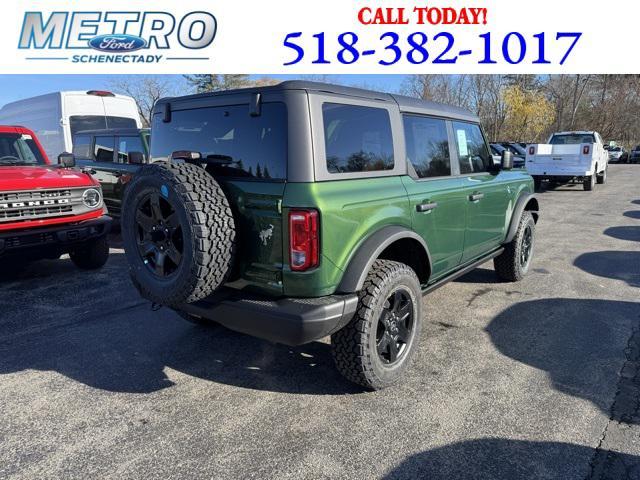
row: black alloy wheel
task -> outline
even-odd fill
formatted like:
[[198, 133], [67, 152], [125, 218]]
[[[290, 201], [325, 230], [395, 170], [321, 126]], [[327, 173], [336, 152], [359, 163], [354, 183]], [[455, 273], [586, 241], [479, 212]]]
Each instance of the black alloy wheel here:
[[138, 205], [135, 215], [137, 231], [137, 249], [142, 258], [143, 262], [154, 275], [163, 278], [169, 276], [178, 269], [183, 257], [184, 242], [182, 230], [176, 210], [167, 199], [163, 198], [157, 191], [145, 196]]
[[526, 268], [530, 260], [533, 246], [533, 233], [531, 225], [527, 225], [524, 232], [523, 232], [521, 249], [520, 250], [520, 264], [522, 268]]
[[379, 357], [385, 365], [392, 365], [402, 359], [411, 338], [412, 331], [414, 324], [414, 308], [411, 296], [407, 290], [403, 288], [399, 288], [390, 294], [385, 303], [377, 325], [376, 338], [377, 353]]

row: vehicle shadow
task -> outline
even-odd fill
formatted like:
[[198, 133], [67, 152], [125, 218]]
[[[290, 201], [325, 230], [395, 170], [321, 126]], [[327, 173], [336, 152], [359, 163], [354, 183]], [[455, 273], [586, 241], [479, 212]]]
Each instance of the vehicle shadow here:
[[604, 230], [604, 234], [613, 238], [622, 240], [635, 241], [640, 242], [640, 226], [618, 226], [616, 227], [610, 227]]
[[547, 183], [542, 185], [539, 189], [536, 189], [536, 193], [552, 193], [557, 191], [562, 192], [585, 192], [582, 183], [570, 183], [564, 184], [560, 183], [556, 184], [549, 184]]
[[[328, 343], [316, 342], [299, 347], [287, 347], [233, 332], [220, 326], [203, 327], [187, 323], [167, 307], [153, 313], [150, 303], [140, 298], [126, 273], [126, 261], [122, 253], [112, 253], [106, 266], [101, 271], [85, 272], [77, 270], [69, 260], [43, 261], [9, 273], [4, 271], [0, 277], [0, 375], [29, 369], [54, 371], [94, 388], [116, 392], [151, 393], [174, 385], [171, 370], [209, 381], [253, 389], [292, 393], [315, 394], [334, 394], [357, 393], [364, 390], [343, 379], [335, 369]], [[27, 280], [29, 289], [23, 288]]]
[[579, 256], [574, 261], [574, 265], [584, 271], [593, 275], [624, 281], [629, 285], [633, 287], [640, 287], [640, 251], [600, 251], [585, 253]]
[[615, 479], [620, 480], [636, 478], [640, 470], [640, 457], [632, 455], [604, 450], [600, 451], [592, 467], [589, 462], [593, 459], [594, 450], [589, 447], [561, 442], [527, 441], [496, 438], [482, 438], [452, 444], [430, 450], [411, 456], [385, 476], [386, 480], [422, 479], [427, 480], [477, 480], [492, 479], [496, 480], [543, 479]]
[[624, 216], [629, 218], [636, 219], [640, 219], [640, 210], [631, 210], [623, 213]]
[[[640, 303], [604, 300], [555, 298], [522, 302], [509, 307], [492, 320], [485, 330], [500, 353], [517, 361], [546, 372], [554, 388], [564, 393], [590, 401], [604, 412], [613, 415], [614, 419], [628, 423], [639, 423], [635, 410], [638, 398], [630, 412], [619, 408], [613, 413], [611, 408], [620, 378], [621, 359], [626, 357], [631, 328], [636, 328], [640, 319]], [[633, 341], [638, 340], [634, 334]]]
[[290, 347], [274, 344], [230, 331], [220, 326], [203, 327], [189, 324], [171, 312], [153, 312], [148, 308], [139, 307], [95, 318], [95, 312], [64, 328], [43, 330], [9, 343], [0, 342], [0, 374], [33, 369], [45, 371], [52, 370], [91, 387], [114, 392], [143, 393], [154, 392], [174, 385], [172, 370], [204, 380], [251, 389], [279, 392], [309, 394], [334, 394], [357, 393], [363, 391], [342, 378], [334, 368], [328, 344], [316, 342], [300, 347]]
[[476, 268], [468, 273], [454, 280], [454, 282], [465, 283], [475, 283], [490, 284], [501, 283], [494, 270], [486, 268]]

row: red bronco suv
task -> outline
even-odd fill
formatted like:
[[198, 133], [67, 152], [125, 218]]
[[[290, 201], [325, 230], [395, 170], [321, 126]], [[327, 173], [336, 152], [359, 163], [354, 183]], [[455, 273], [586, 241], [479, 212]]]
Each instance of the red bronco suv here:
[[99, 183], [87, 173], [73, 169], [76, 159], [70, 154], [60, 154], [59, 165], [51, 165], [41, 145], [32, 131], [22, 127], [0, 126], [0, 266], [7, 258], [19, 256], [19, 260], [42, 258], [57, 258], [67, 252], [76, 266], [85, 269], [101, 268], [107, 261], [109, 250], [107, 237], [112, 219], [107, 216]]

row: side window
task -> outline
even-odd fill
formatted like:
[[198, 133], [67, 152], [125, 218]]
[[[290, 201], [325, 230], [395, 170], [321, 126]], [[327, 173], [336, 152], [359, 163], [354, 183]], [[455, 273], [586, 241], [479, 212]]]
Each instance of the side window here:
[[479, 125], [475, 124], [459, 122], [453, 122], [453, 127], [460, 167], [460, 173], [465, 174], [489, 171], [493, 162], [488, 150]]
[[94, 159], [91, 151], [91, 136], [85, 135], [79, 135], [73, 138], [73, 153], [76, 158], [81, 159]]
[[444, 120], [412, 115], [404, 115], [404, 124], [407, 155], [419, 178], [446, 176], [451, 175], [450, 154], [446, 124]]
[[389, 114], [386, 109], [342, 104], [324, 103], [322, 108], [324, 129], [327, 168], [330, 173], [345, 173], [379, 171], [390, 170], [394, 168], [393, 141]]
[[144, 154], [145, 152], [143, 144], [141, 137], [137, 136], [130, 136], [126, 137], [119, 137], [118, 144], [118, 162], [123, 163], [128, 163], [128, 156], [129, 152], [139, 152]]
[[115, 145], [115, 138], [112, 136], [95, 136], [95, 143], [94, 152], [95, 160], [99, 162], [113, 162], [113, 157]]

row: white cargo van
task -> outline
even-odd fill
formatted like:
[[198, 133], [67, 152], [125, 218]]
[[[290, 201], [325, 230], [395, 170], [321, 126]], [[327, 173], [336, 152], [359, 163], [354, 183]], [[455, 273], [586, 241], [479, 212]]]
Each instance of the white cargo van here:
[[0, 111], [0, 125], [18, 125], [26, 127], [35, 132], [50, 159], [55, 162], [60, 153], [72, 151], [72, 138], [77, 131], [88, 130], [122, 128], [138, 128], [142, 126], [136, 103], [132, 97], [117, 95], [107, 91], [61, 91], [16, 101], [5, 105]]

